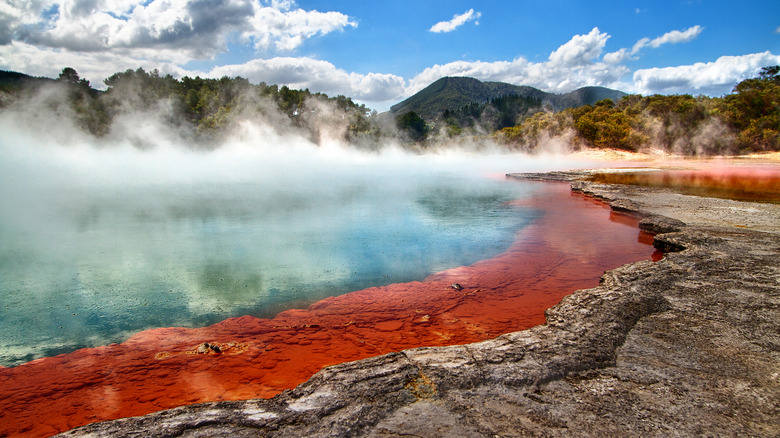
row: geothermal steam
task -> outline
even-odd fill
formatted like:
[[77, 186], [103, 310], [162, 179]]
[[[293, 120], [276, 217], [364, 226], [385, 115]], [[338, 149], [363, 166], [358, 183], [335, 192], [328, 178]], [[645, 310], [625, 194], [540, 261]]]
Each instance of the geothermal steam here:
[[[129, 112], [115, 121], [110, 134], [100, 140], [77, 129], [66, 111], [30, 103], [31, 112], [6, 111], [0, 115], [0, 155], [0, 265], [5, 306], [0, 311], [1, 364], [8, 365], [80, 347], [117, 342], [142, 329], [159, 326], [198, 326], [246, 313], [265, 316], [333, 294], [382, 283], [419, 279], [435, 271], [491, 256], [509, 244], [514, 231], [532, 219], [533, 212], [512, 210], [504, 202], [529, 195], [530, 187], [502, 181], [504, 172], [542, 170], [581, 164], [560, 157], [554, 160], [460, 150], [433, 154], [410, 154], [391, 144], [378, 152], [364, 152], [322, 137], [316, 145], [306, 137], [263, 122], [238, 121], [226, 137], [207, 147], [189, 145], [186, 135], [160, 122], [159, 114]], [[318, 132], [339, 132], [335, 126]]]

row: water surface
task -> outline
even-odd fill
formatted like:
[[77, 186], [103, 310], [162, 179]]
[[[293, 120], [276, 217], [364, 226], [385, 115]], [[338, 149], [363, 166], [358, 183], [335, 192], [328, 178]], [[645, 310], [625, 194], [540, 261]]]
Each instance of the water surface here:
[[401, 162], [373, 158], [368, 161], [338, 159], [275, 158], [260, 154], [174, 152], [166, 154], [121, 150], [65, 149], [60, 147], [7, 154], [0, 182], [0, 297], [0, 365], [11, 366], [40, 357], [126, 340], [132, 334], [151, 327], [199, 327], [244, 314], [268, 318], [285, 309], [303, 306], [322, 298], [368, 287], [421, 279], [432, 273], [489, 258], [507, 249], [516, 231], [534, 219], [536, 211], [506, 203], [532, 194], [534, 185], [487, 177], [476, 168], [473, 174], [428, 160]]

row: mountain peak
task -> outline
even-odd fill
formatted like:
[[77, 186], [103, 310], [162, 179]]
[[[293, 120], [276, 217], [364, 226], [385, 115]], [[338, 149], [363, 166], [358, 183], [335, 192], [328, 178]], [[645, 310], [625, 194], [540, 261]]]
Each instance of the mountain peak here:
[[627, 93], [602, 87], [584, 87], [565, 94], [548, 93], [530, 86], [522, 86], [499, 82], [485, 82], [469, 77], [443, 77], [407, 99], [391, 107], [391, 113], [400, 114], [413, 111], [425, 119], [429, 120], [437, 117], [447, 110], [455, 110], [473, 103], [484, 103], [496, 98], [513, 95], [538, 99], [545, 105], [549, 105], [556, 111], [568, 108], [590, 104], [608, 98], [618, 102]]

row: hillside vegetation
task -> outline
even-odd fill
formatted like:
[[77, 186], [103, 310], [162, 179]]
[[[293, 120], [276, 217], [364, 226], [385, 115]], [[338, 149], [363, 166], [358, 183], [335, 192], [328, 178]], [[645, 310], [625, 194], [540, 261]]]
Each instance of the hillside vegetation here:
[[745, 80], [736, 85], [732, 93], [721, 98], [711, 98], [703, 96], [679, 95], [626, 96], [617, 102], [607, 99], [598, 102], [594, 105], [586, 105], [557, 112], [537, 112], [515, 126], [503, 128], [494, 134], [497, 141], [513, 149], [533, 151], [543, 148], [552, 140], [560, 139], [575, 147], [613, 148], [634, 151], [651, 148], [687, 155], [738, 154], [765, 151], [780, 151], [780, 66], [764, 67], [758, 77]]
[[71, 68], [65, 68], [56, 80], [35, 78], [12, 72], [0, 72], [0, 107], [19, 111], [27, 109], [34, 103], [59, 113], [68, 112], [80, 128], [96, 137], [104, 136], [110, 133], [116, 120], [123, 115], [142, 113], [152, 116], [197, 143], [208, 144], [236, 124], [246, 120], [260, 121], [279, 130], [294, 130], [318, 143], [326, 137], [352, 142], [370, 141], [379, 135], [379, 130], [372, 121], [376, 113], [344, 96], [330, 97], [324, 94], [261, 83], [256, 85], [241, 77], [213, 79], [184, 77], [178, 80], [169, 75], [162, 76], [156, 70], [148, 72], [141, 68], [114, 74], [105, 80], [106, 91], [95, 90]]
[[521, 86], [500, 82], [484, 82], [468, 77], [444, 77], [434, 82], [430, 85], [407, 99], [391, 107], [392, 114], [399, 115], [413, 111], [426, 120], [431, 121], [438, 119], [447, 111], [456, 111], [463, 107], [475, 104], [484, 104], [499, 98], [514, 96], [532, 100], [552, 111], [589, 104], [608, 98], [618, 100], [627, 94], [620, 91], [599, 87], [584, 87], [569, 93], [561, 94], [548, 93], [530, 86]]
[[489, 140], [508, 149], [532, 152], [545, 149], [552, 143], [570, 149], [585, 147], [614, 148], [635, 151], [652, 148], [688, 155], [739, 154], [757, 151], [780, 151], [780, 65], [763, 68], [758, 77], [745, 80], [736, 85], [732, 93], [719, 98], [685, 95], [630, 95], [606, 88], [588, 87], [563, 95], [546, 93], [536, 89], [497, 82], [483, 82], [470, 78], [443, 78], [410, 98], [394, 106], [388, 119], [344, 96], [330, 97], [324, 94], [261, 83], [253, 84], [241, 77], [213, 79], [184, 77], [180, 79], [140, 69], [116, 73], [105, 80], [106, 91], [96, 90], [72, 68], [65, 68], [57, 79], [35, 78], [16, 72], [0, 72], [0, 111], [46, 111], [59, 115], [66, 114], [79, 128], [94, 136], [123, 135], [115, 126], [123, 116], [142, 113], [171, 128], [192, 142], [207, 147], [245, 121], [259, 122], [282, 133], [295, 132], [317, 143], [334, 140], [370, 148], [378, 148], [390, 142], [399, 143], [417, 151], [460, 143], [481, 144]]

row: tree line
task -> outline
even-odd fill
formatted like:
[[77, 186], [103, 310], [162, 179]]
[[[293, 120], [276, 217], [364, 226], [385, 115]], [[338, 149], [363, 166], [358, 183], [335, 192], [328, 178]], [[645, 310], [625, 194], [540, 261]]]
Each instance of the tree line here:
[[0, 90], [6, 94], [6, 98], [0, 100], [0, 105], [8, 106], [14, 99], [24, 105], [24, 101], [40, 93], [42, 87], [57, 87], [65, 94], [55, 95], [49, 106], [66, 105], [78, 126], [93, 135], [100, 137], [109, 133], [113, 123], [120, 115], [136, 112], [152, 112], [166, 123], [189, 135], [192, 141], [207, 143], [229, 130], [233, 123], [243, 120], [260, 119], [280, 129], [295, 129], [318, 142], [323, 131], [340, 132], [340, 140], [354, 142], [379, 137], [380, 131], [374, 122], [375, 112], [345, 96], [330, 97], [324, 94], [263, 83], [253, 84], [241, 77], [215, 79], [196, 77], [175, 78], [170, 74], [162, 75], [156, 70], [146, 71], [142, 68], [116, 73], [105, 79], [106, 91], [96, 90], [71, 67], [63, 69], [55, 81], [36, 80], [7, 82]]
[[616, 103], [608, 98], [597, 103], [558, 112], [537, 112], [516, 125], [500, 129], [493, 134], [495, 139], [509, 148], [528, 151], [538, 150], [551, 139], [564, 138], [575, 147], [613, 148], [632, 151], [654, 148], [686, 155], [738, 154], [766, 151], [780, 151], [780, 66], [764, 67], [757, 77], [744, 80], [735, 86], [732, 93], [719, 98], [685, 95], [628, 95]]
[[376, 112], [341, 95], [335, 97], [263, 83], [253, 84], [241, 77], [215, 79], [196, 77], [176, 78], [140, 68], [116, 73], [105, 79], [106, 90], [96, 90], [72, 68], [64, 68], [56, 80], [22, 77], [7, 71], [0, 86], [0, 108], [17, 104], [21, 106], [44, 88], [53, 86], [62, 92], [48, 96], [49, 108], [67, 109], [79, 127], [97, 137], [109, 135], [113, 123], [120, 115], [141, 111], [151, 111], [163, 122], [190, 136], [193, 142], [208, 144], [243, 120], [261, 120], [278, 129], [293, 129], [316, 142], [335, 132], [339, 140], [376, 148], [389, 139], [399, 140], [417, 151], [433, 144], [442, 145], [457, 137], [491, 138], [508, 149], [532, 152], [543, 149], [550, 140], [561, 139], [575, 149], [583, 147], [612, 148], [633, 151], [655, 148], [685, 155], [737, 154], [761, 151], [780, 151], [780, 66], [763, 67], [758, 76], [739, 82], [730, 94], [717, 98], [687, 95], [627, 95], [617, 102], [607, 99], [588, 105], [555, 112], [545, 109], [539, 99], [511, 95], [443, 111], [440, 117], [429, 123], [413, 112], [404, 113], [387, 123]]

